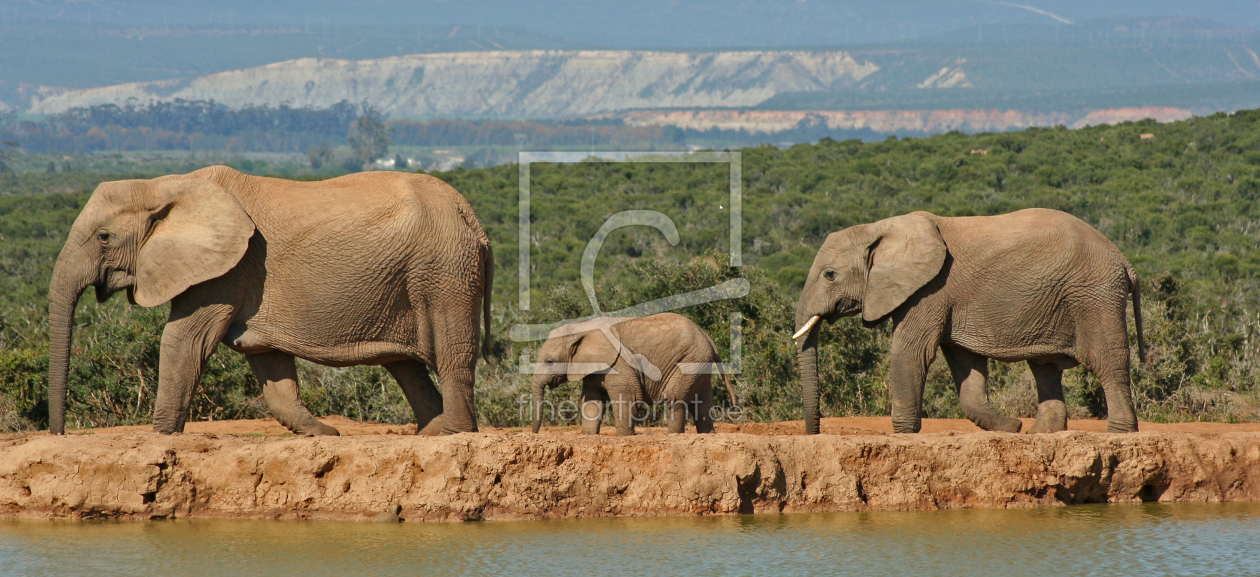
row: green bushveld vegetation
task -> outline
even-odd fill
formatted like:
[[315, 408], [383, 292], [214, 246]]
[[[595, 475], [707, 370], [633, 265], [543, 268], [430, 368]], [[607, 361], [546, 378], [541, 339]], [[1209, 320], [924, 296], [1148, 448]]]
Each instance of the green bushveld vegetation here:
[[[743, 314], [743, 367], [735, 385], [750, 419], [798, 419], [799, 405], [791, 335], [795, 301], [813, 257], [826, 234], [844, 227], [921, 209], [944, 215], [987, 215], [1036, 206], [1064, 210], [1094, 225], [1121, 248], [1141, 274], [1149, 364], [1134, 367], [1134, 395], [1143, 420], [1255, 420], [1260, 392], [1260, 110], [1166, 124], [1150, 121], [1072, 130], [1053, 128], [971, 135], [956, 133], [870, 143], [828, 140], [782, 149], [770, 146], [742, 150], [743, 267], [728, 267], [728, 167], [724, 164], [590, 162], [566, 165], [539, 164], [531, 167], [531, 310], [517, 309], [517, 166], [434, 173], [468, 196], [495, 245], [497, 265], [493, 320], [495, 357], [479, 366], [477, 399], [482, 425], [519, 426], [529, 422], [517, 401], [529, 392], [528, 377], [515, 372], [521, 355], [540, 343], [510, 343], [506, 333], [512, 324], [551, 322], [592, 313], [578, 280], [578, 263], [589, 239], [611, 214], [630, 209], [658, 210], [674, 220], [681, 240], [673, 247], [652, 227], [625, 227], [608, 236], [594, 270], [599, 305], [605, 312], [743, 276], [753, 286], [748, 297], [682, 309], [711, 333], [725, 357], [730, 337], [729, 312]], [[10, 430], [45, 426], [46, 284], [64, 236], [95, 182], [116, 177], [72, 174], [0, 175], [0, 188], [15, 195], [0, 198], [0, 425]], [[166, 310], [127, 307], [119, 297], [100, 305], [87, 293], [78, 307], [69, 407], [70, 426], [83, 427], [147, 422], [155, 391], [158, 337]], [[888, 324], [868, 331], [854, 318], [824, 327], [820, 352], [824, 415], [886, 415]], [[303, 396], [316, 414], [340, 413], [358, 419], [405, 423], [411, 416], [398, 388], [380, 367], [333, 369], [302, 363]], [[240, 356], [225, 350], [214, 357], [194, 402], [193, 419], [266, 416], [257, 387]], [[1023, 364], [993, 363], [989, 387], [994, 404], [1009, 415], [1030, 416], [1035, 412], [1035, 390]], [[1097, 381], [1075, 369], [1064, 375], [1072, 417], [1105, 416], [1105, 407]], [[947, 369], [939, 359], [929, 377], [925, 410], [929, 417], [961, 417]], [[576, 398], [577, 386], [552, 391], [559, 398]], [[727, 401], [723, 387], [714, 388], [719, 402]]]

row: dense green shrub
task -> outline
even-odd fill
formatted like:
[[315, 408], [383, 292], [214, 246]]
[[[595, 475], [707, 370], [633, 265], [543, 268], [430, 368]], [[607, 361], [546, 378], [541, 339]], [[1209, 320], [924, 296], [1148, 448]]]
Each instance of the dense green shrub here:
[[[514, 368], [538, 343], [509, 343], [506, 329], [516, 322], [549, 322], [591, 313], [578, 281], [578, 262], [590, 236], [611, 214], [630, 209], [658, 210], [675, 221], [681, 241], [673, 247], [654, 228], [632, 227], [615, 231], [603, 246], [595, 271], [601, 306], [607, 311], [743, 276], [753, 285], [749, 297], [682, 310], [708, 330], [726, 355], [731, 311], [743, 313], [743, 372], [737, 377], [741, 400], [755, 419], [797, 418], [799, 409], [791, 330], [795, 298], [824, 235], [843, 227], [921, 209], [944, 215], [989, 215], [1031, 207], [1056, 208], [1082, 218], [1111, 238], [1137, 268], [1142, 279], [1149, 364], [1134, 367], [1134, 396], [1142, 419], [1255, 420], [1260, 402], [1260, 237], [1260, 112], [1245, 111], [1165, 124], [1148, 121], [1082, 129], [1042, 128], [1010, 133], [966, 135], [959, 133], [873, 143], [825, 141], [783, 149], [769, 146], [743, 150], [743, 267], [727, 267], [727, 166], [720, 164], [634, 163], [535, 164], [531, 169], [531, 311], [517, 311], [517, 166], [435, 173], [467, 195], [495, 245], [494, 359], [478, 367], [477, 404], [484, 425], [518, 426], [529, 421], [517, 402], [528, 393], [528, 379]], [[46, 288], [55, 256], [95, 177], [71, 174], [0, 175], [0, 189], [17, 195], [0, 199], [0, 426], [11, 429], [43, 426]], [[71, 393], [71, 422], [86, 426], [147, 420], [156, 376], [156, 343], [164, 313], [85, 299], [79, 310]], [[820, 355], [825, 415], [886, 415], [887, 325], [865, 330], [854, 318], [824, 327]], [[407, 421], [411, 415], [398, 389], [381, 368], [330, 369], [302, 363], [303, 396], [314, 411], [392, 422]], [[195, 419], [265, 416], [257, 386], [239, 355], [223, 350], [212, 363], [195, 403]], [[1036, 394], [1024, 364], [991, 364], [991, 402], [1009, 415], [1032, 416]], [[1072, 417], [1105, 416], [1098, 381], [1073, 368], [1063, 379]], [[925, 409], [928, 416], [960, 416], [956, 394], [942, 359], [929, 372]], [[553, 394], [576, 396], [576, 385]]]

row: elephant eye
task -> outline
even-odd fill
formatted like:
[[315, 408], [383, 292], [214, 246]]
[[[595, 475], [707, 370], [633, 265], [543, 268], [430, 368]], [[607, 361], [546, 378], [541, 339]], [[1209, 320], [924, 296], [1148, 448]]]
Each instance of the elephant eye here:
[[107, 243], [111, 235], [107, 232], [101, 231], [103, 232], [98, 232], [97, 237], [102, 244]]
[[829, 281], [833, 281], [835, 277], [835, 272], [831, 270], [827, 270], [823, 275], [825, 279]]

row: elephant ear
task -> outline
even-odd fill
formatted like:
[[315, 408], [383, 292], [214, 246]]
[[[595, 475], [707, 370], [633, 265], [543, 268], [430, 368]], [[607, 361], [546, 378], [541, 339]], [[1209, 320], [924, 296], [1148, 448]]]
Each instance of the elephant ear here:
[[947, 247], [935, 223], [927, 213], [918, 212], [883, 220], [876, 232], [877, 236], [868, 259], [869, 267], [862, 309], [863, 320], [872, 322], [886, 316], [940, 273], [947, 253]]
[[223, 275], [240, 261], [254, 232], [254, 224], [240, 204], [225, 188], [207, 180], [188, 178], [155, 181], [152, 187], [154, 207], [149, 216], [149, 231], [137, 254], [134, 299], [140, 306], [151, 307], [165, 303], [194, 285]]
[[611, 367], [617, 360], [619, 356], [619, 350], [613, 345], [602, 331], [597, 329], [580, 335], [575, 339], [571, 353], [567, 377], [569, 381], [579, 381], [588, 375]]

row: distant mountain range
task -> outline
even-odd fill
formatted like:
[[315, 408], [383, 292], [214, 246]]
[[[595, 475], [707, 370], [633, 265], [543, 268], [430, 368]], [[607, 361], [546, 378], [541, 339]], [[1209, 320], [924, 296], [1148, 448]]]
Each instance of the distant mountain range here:
[[[1031, 23], [958, 29], [920, 41], [857, 47], [783, 50], [595, 50], [512, 27], [450, 28], [309, 27], [264, 29], [94, 29], [92, 38], [152, 58], [156, 56], [138, 47], [147, 42], [166, 49], [171, 68], [131, 63], [141, 81], [113, 83], [98, 75], [94, 85], [78, 76], [75, 83], [57, 84], [57, 79], [73, 76], [51, 64], [59, 57], [17, 58], [3, 48], [15, 39], [0, 34], [0, 74], [10, 75], [48, 60], [40, 71], [49, 83], [0, 83], [0, 96], [13, 111], [45, 115], [98, 104], [138, 105], [175, 99], [212, 100], [233, 107], [253, 105], [326, 107], [340, 101], [364, 102], [394, 117], [437, 117], [554, 119], [615, 116], [637, 124], [648, 118], [703, 130], [810, 122], [849, 128], [929, 126], [928, 132], [957, 124], [964, 130], [1000, 130], [1047, 123], [1080, 124], [1097, 111], [1113, 111], [1098, 117], [1121, 118], [1138, 110], [1159, 110], [1160, 119], [1260, 106], [1260, 32], [1191, 17], [1113, 18], [1066, 24]], [[989, 111], [982, 114], [937, 115], [938, 121], [909, 120], [906, 115], [766, 115], [755, 111]], [[309, 57], [257, 62], [270, 56], [311, 54], [351, 58]], [[251, 60], [258, 64], [206, 74], [197, 72]], [[369, 57], [409, 49], [424, 53], [401, 56]], [[741, 113], [700, 114], [703, 110]]]
[[46, 114], [99, 104], [174, 100], [213, 100], [232, 107], [263, 104], [323, 108], [341, 101], [365, 102], [390, 115], [416, 117], [558, 118], [640, 108], [725, 108], [754, 106], [780, 93], [846, 90], [880, 69], [871, 62], [859, 62], [846, 52], [789, 52], [767, 51], [699, 53], [626, 51], [491, 51], [429, 54], [367, 60], [302, 59], [185, 80], [146, 82], [64, 92], [34, 99], [29, 112]]

